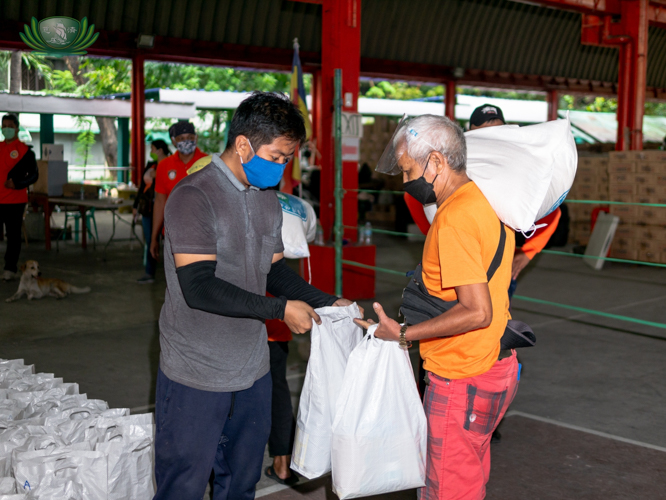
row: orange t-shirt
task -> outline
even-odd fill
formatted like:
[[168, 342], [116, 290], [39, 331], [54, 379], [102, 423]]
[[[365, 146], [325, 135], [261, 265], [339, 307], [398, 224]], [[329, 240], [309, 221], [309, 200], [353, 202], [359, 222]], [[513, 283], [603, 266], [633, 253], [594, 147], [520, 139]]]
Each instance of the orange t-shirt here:
[[164, 159], [157, 165], [155, 181], [155, 192], [166, 195], [168, 197], [173, 189], [179, 181], [187, 176], [187, 170], [200, 158], [208, 156], [197, 147], [191, 160], [186, 164], [180, 159], [180, 155], [178, 151]]
[[4, 185], [8, 178], [9, 173], [12, 169], [28, 151], [29, 147], [19, 140], [15, 140], [9, 143], [5, 141], [0, 142], [0, 204], [12, 204], [27, 203], [28, 199], [27, 189], [8, 189]]
[[493, 311], [493, 319], [489, 327], [450, 337], [420, 340], [421, 357], [425, 360], [424, 368], [444, 378], [459, 379], [476, 376], [487, 372], [497, 360], [500, 348], [500, 340], [510, 319], [508, 289], [510, 284], [512, 263], [515, 246], [515, 239], [513, 231], [500, 223], [498, 217], [476, 184], [469, 182], [459, 188], [439, 207], [427, 236], [423, 253], [423, 281], [430, 294], [446, 301], [458, 300], [454, 287], [487, 282], [486, 273], [497, 250], [501, 227], [507, 234], [503, 259], [489, 285]]

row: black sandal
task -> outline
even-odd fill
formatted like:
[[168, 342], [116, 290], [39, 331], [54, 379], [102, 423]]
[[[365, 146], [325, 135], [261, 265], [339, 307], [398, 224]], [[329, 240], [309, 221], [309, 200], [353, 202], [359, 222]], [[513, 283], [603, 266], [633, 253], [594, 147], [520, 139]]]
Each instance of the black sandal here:
[[292, 472], [291, 476], [285, 479], [280, 478], [275, 472], [272, 466], [268, 466], [264, 472], [265, 476], [281, 484], [288, 486], [292, 486], [296, 484], [299, 480], [297, 476]]

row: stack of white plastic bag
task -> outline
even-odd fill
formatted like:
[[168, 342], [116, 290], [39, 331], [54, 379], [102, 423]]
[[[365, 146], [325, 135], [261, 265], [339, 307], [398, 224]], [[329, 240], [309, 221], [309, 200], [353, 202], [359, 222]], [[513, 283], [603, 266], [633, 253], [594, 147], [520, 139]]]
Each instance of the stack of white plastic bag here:
[[361, 318], [357, 304], [342, 308], [330, 307], [316, 310], [322, 321], [321, 325], [313, 324], [311, 335], [311, 351], [298, 411], [296, 434], [291, 466], [293, 470], [311, 479], [332, 471], [333, 489], [341, 499], [367, 496], [420, 487], [425, 484], [425, 468], [427, 427], [425, 415], [419, 396], [409, 356], [396, 342], [385, 342], [374, 337], [374, 326], [364, 339], [361, 328], [353, 323], [353, 318]]
[[[480, 189], [502, 222], [516, 230], [528, 233], [535, 228], [535, 223], [559, 207], [566, 197], [573, 183], [577, 167], [577, 149], [568, 118], [522, 127], [514, 125], [481, 128], [465, 133], [467, 148], [467, 175]], [[437, 209], [436, 204], [426, 206], [426, 214], [431, 223]]]
[[88, 399], [85, 394], [79, 394], [78, 384], [65, 382], [52, 374], [40, 373], [35, 374], [33, 365], [25, 366], [23, 360], [0, 360], [0, 500], [91, 500], [150, 499], [154, 496], [153, 461], [154, 426], [152, 414], [129, 415], [129, 409], [110, 409], [105, 401]]

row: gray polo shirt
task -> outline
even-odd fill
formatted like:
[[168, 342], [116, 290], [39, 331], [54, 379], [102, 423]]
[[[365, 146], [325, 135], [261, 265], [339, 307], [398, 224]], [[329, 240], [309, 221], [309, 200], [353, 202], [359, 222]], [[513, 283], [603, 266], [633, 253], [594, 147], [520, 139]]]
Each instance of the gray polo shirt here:
[[216, 276], [250, 292], [265, 296], [267, 278], [271, 265], [273, 254], [283, 252], [281, 233], [282, 211], [275, 191], [261, 191], [253, 188], [245, 189], [217, 154], [210, 165], [180, 181], [170, 195], [165, 208], [165, 238], [164, 255], [167, 286], [165, 300], [160, 317], [160, 367], [166, 376], [174, 381], [196, 389], [219, 392], [232, 392], [246, 389], [269, 371], [269, 357], [266, 329], [263, 321], [252, 319], [227, 317], [189, 308], [184, 299], [177, 275], [173, 254], [217, 254]]

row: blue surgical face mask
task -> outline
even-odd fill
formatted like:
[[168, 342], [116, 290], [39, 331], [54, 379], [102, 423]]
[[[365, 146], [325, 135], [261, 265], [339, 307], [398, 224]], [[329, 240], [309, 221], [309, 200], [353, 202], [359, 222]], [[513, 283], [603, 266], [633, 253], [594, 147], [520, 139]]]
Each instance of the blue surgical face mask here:
[[244, 164], [241, 156], [241, 163], [246, 175], [248, 181], [251, 185], [261, 189], [265, 189], [278, 185], [282, 177], [287, 164], [273, 162], [260, 157], [255, 153], [249, 140], [248, 143], [253, 153], [253, 157], [246, 163]]

